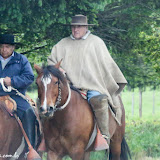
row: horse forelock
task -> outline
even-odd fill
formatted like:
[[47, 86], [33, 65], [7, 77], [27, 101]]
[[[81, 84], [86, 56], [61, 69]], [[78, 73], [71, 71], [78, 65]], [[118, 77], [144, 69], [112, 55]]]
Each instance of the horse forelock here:
[[53, 66], [52, 65], [49, 65], [45, 67], [44, 65], [42, 69], [43, 69], [43, 78], [47, 78], [51, 76], [49, 75], [53, 75], [53, 76], [58, 78], [60, 81], [64, 82], [65, 80], [65, 79], [61, 71]]

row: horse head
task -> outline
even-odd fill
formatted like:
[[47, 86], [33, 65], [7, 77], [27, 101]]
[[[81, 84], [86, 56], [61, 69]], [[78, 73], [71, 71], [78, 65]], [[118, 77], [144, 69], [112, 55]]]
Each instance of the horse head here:
[[61, 63], [59, 63], [54, 66], [48, 65], [50, 66], [42, 67], [42, 68], [35, 64], [34, 67], [35, 68], [38, 75], [36, 81], [36, 83], [38, 87], [38, 96], [40, 104], [39, 110], [41, 114], [43, 114], [47, 116], [53, 116], [54, 112], [60, 108], [62, 108], [59, 106], [63, 103], [62, 96], [62, 90], [61, 92], [62, 87], [65, 87], [66, 89], [65, 85], [67, 84], [64, 76], [60, 70], [58, 68], [60, 64]]
[[68, 85], [66, 78], [65, 78], [63, 73], [58, 69], [60, 64], [60, 62], [54, 66], [50, 65], [42, 68], [35, 64], [34, 67], [35, 68], [38, 75], [36, 81], [37, 87], [38, 85], [38, 96], [40, 104], [39, 110], [41, 114], [43, 114], [47, 116], [53, 116], [54, 112], [58, 110], [61, 110], [65, 108], [70, 98], [70, 88]]

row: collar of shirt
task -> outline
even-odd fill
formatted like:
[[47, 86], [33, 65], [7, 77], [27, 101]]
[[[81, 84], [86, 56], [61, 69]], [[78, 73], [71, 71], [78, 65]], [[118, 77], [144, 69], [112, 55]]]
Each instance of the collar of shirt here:
[[[88, 39], [87, 38], [91, 32], [90, 31], [89, 29], [87, 32], [81, 39], [86, 40], [84, 39]], [[75, 39], [72, 34], [70, 35], [71, 39], [75, 40]]]
[[0, 60], [3, 61], [9, 61], [13, 56], [14, 58], [14, 51], [11, 56], [6, 59], [4, 59], [0, 54]]

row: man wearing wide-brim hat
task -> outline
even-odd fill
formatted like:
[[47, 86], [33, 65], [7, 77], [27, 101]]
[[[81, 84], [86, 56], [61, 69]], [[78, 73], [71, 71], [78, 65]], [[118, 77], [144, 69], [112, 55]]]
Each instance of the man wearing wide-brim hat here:
[[120, 121], [117, 123], [121, 124], [121, 113], [120, 106], [118, 98], [119, 93], [122, 91], [127, 82], [125, 78], [119, 68], [114, 61], [110, 55], [106, 46], [102, 39], [97, 36], [92, 34], [88, 28], [88, 27], [94, 24], [88, 24], [87, 17], [83, 15], [74, 15], [70, 24], [72, 33], [69, 37], [64, 38], [59, 42], [53, 46], [51, 54], [48, 58], [48, 64], [51, 65], [55, 64], [62, 59], [61, 66], [61, 70], [64, 70], [67, 74], [74, 86], [86, 92], [86, 94], [88, 101], [91, 105], [94, 111], [98, 125], [102, 134], [105, 138], [109, 145], [110, 141], [110, 135], [108, 125], [109, 124], [108, 119], [108, 102], [110, 102], [116, 113], [117, 119]]
[[[16, 89], [24, 95], [25, 95], [26, 91], [28, 87], [34, 80], [34, 76], [33, 71], [30, 64], [28, 60], [24, 55], [18, 54], [18, 53], [14, 51], [16, 43], [15, 40], [14, 35], [8, 34], [4, 34], [0, 36], [0, 79], [4, 78], [3, 81], [4, 85], [7, 87], [11, 86]], [[2, 87], [2, 82], [0, 85], [0, 96], [10, 95], [10, 97], [16, 101], [17, 105], [17, 112], [19, 117], [22, 121], [24, 128], [29, 139], [33, 147], [35, 146], [35, 123], [36, 119], [35, 114], [29, 103], [24, 99], [16, 94], [15, 91], [8, 92], [4, 91]], [[26, 146], [26, 152], [28, 152], [28, 146]]]

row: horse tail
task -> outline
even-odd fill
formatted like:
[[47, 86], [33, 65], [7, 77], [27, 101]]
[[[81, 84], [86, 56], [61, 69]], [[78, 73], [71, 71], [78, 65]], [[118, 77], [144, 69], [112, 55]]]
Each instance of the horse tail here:
[[121, 145], [121, 151], [120, 160], [125, 160], [132, 159], [131, 156], [130, 150], [128, 145], [124, 137], [123, 138]]

